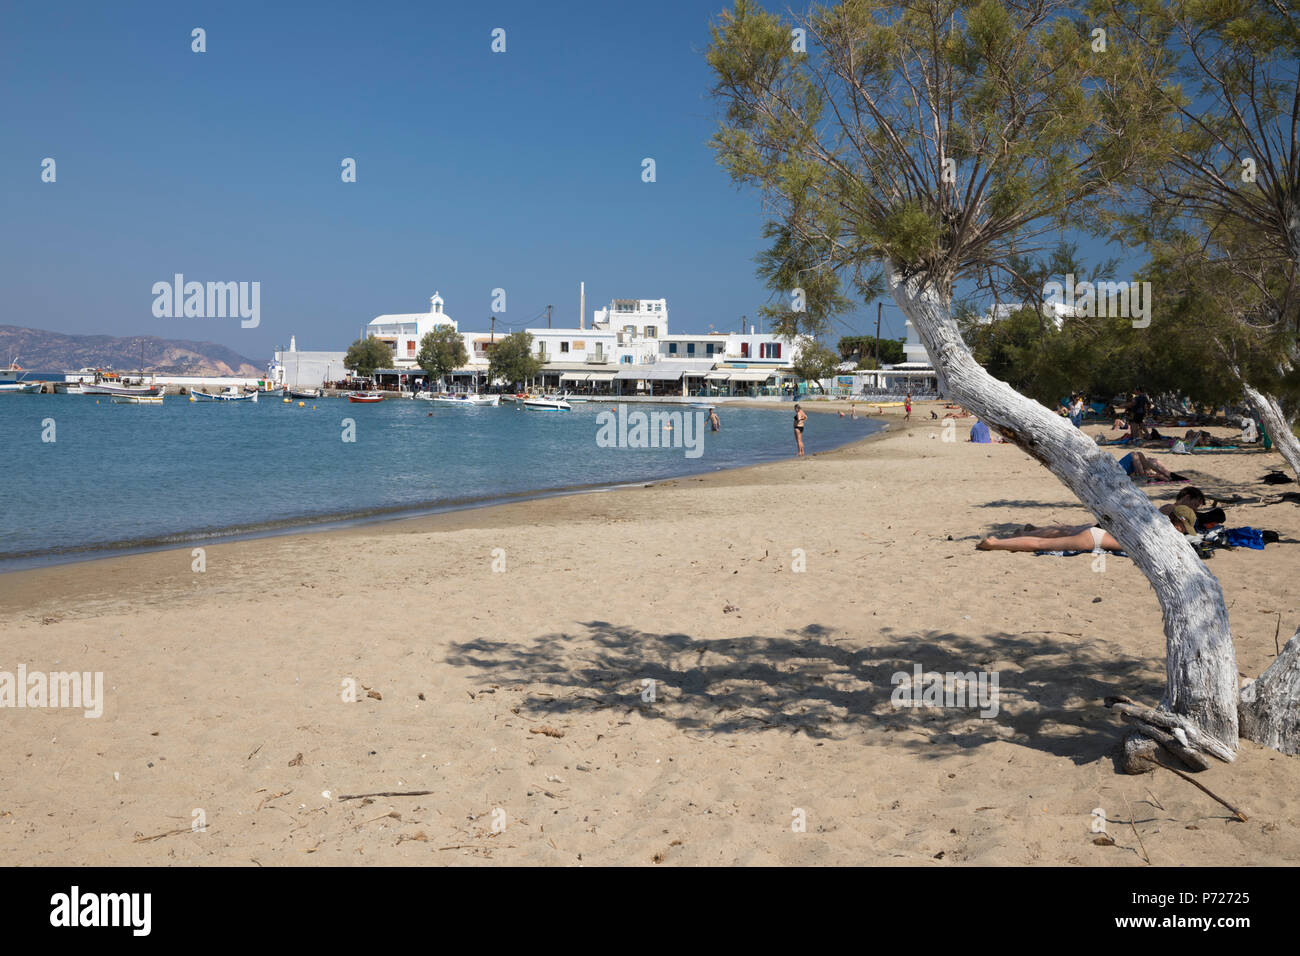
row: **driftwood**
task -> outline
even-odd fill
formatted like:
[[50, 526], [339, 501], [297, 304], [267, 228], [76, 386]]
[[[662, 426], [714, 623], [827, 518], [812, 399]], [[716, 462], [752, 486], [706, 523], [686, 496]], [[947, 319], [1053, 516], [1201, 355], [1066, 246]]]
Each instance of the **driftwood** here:
[[[1139, 705], [1125, 696], [1112, 696], [1105, 699], [1106, 705], [1119, 712], [1124, 720], [1133, 724], [1136, 730], [1162, 746], [1192, 769], [1199, 771], [1207, 769], [1210, 765], [1205, 753], [1229, 763], [1235, 759], [1235, 752], [1202, 732], [1187, 717]], [[1126, 742], [1125, 749], [1126, 759], [1125, 768], [1128, 773], [1148, 772], [1142, 761], [1149, 758], [1150, 749]]]

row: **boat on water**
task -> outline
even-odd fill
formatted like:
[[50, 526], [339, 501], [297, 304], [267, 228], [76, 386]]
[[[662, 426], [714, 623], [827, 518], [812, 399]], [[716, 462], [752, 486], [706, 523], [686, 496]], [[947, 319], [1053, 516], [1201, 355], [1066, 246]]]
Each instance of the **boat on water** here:
[[43, 383], [39, 382], [0, 382], [0, 394], [36, 394], [41, 391]]
[[56, 394], [82, 395], [86, 394], [82, 382], [60, 382], [54, 384], [54, 389]]
[[316, 399], [321, 397], [321, 389], [309, 388], [307, 389], [290, 389], [287, 396], [292, 399]]
[[97, 383], [82, 383], [82, 393], [87, 395], [154, 396], [160, 395], [163, 389], [163, 385], [146, 385], [132, 386], [101, 382]]
[[201, 402], [205, 401], [222, 402], [245, 401], [257, 402], [259, 393], [254, 391], [248, 394], [232, 386], [220, 393], [210, 394], [199, 391], [191, 391], [190, 396], [191, 401]]
[[385, 397], [381, 392], [366, 391], [368, 392], [355, 392], [348, 395], [349, 402], [354, 403], [376, 403], [384, 401]]
[[435, 404], [465, 408], [480, 407], [497, 407], [500, 402], [500, 396], [466, 393], [460, 393], [442, 394], [425, 392], [416, 394], [416, 398]]
[[525, 409], [535, 411], [550, 411], [571, 410], [571, 406], [564, 395], [556, 396], [535, 396], [524, 399], [522, 403]]
[[150, 396], [128, 395], [113, 395], [111, 399], [112, 404], [153, 405], [162, 405], [164, 400], [163, 395]]

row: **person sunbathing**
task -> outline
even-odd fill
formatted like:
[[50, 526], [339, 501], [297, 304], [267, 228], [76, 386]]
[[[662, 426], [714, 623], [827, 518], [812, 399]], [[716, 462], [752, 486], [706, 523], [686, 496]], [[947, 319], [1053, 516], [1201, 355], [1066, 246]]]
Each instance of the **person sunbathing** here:
[[[1051, 551], [1123, 551], [1122, 545], [1107, 531], [1094, 525], [1067, 526], [1063, 525], [1040, 527], [1026, 525], [1019, 534], [1001, 538], [989, 536], [976, 545], [977, 549], [986, 551], [997, 550], [1024, 552]], [[1192, 534], [1195, 530], [1195, 515], [1190, 508], [1180, 505], [1175, 507], [1169, 517], [1172, 524], [1183, 534]]]
[[1157, 461], [1138, 451], [1133, 451], [1121, 458], [1118, 463], [1131, 478], [1141, 478], [1145, 480], [1170, 481], [1186, 481], [1185, 477], [1170, 471]]

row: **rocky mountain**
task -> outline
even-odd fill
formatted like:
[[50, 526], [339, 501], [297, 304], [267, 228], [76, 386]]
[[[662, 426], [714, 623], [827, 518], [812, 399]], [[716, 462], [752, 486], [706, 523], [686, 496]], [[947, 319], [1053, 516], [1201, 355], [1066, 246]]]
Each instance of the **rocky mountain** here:
[[43, 371], [76, 370], [86, 367], [135, 371], [140, 370], [143, 344], [144, 372], [159, 374], [257, 377], [265, 374], [265, 363], [258, 363], [216, 343], [166, 339], [155, 336], [116, 337], [101, 335], [75, 335], [0, 324], [0, 367], [7, 367], [10, 361], [15, 361], [24, 368]]

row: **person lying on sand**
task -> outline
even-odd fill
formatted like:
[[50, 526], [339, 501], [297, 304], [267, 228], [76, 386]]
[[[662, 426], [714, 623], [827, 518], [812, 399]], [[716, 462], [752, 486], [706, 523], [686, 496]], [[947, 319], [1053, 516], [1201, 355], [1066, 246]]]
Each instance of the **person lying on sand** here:
[[1186, 481], [1184, 477], [1176, 473], [1171, 472], [1154, 459], [1149, 457], [1138, 451], [1133, 451], [1121, 458], [1118, 463], [1131, 478], [1140, 478], [1145, 480], [1172, 481]]
[[[1110, 533], [1094, 525], [1068, 526], [1061, 525], [1041, 527], [1026, 525], [1019, 534], [1003, 538], [989, 537], [982, 540], [976, 546], [978, 550], [998, 550], [1022, 552], [1051, 551], [1123, 551], [1122, 547]], [[1194, 534], [1195, 513], [1189, 508], [1180, 505], [1175, 507], [1170, 517], [1171, 522], [1183, 535]]]

